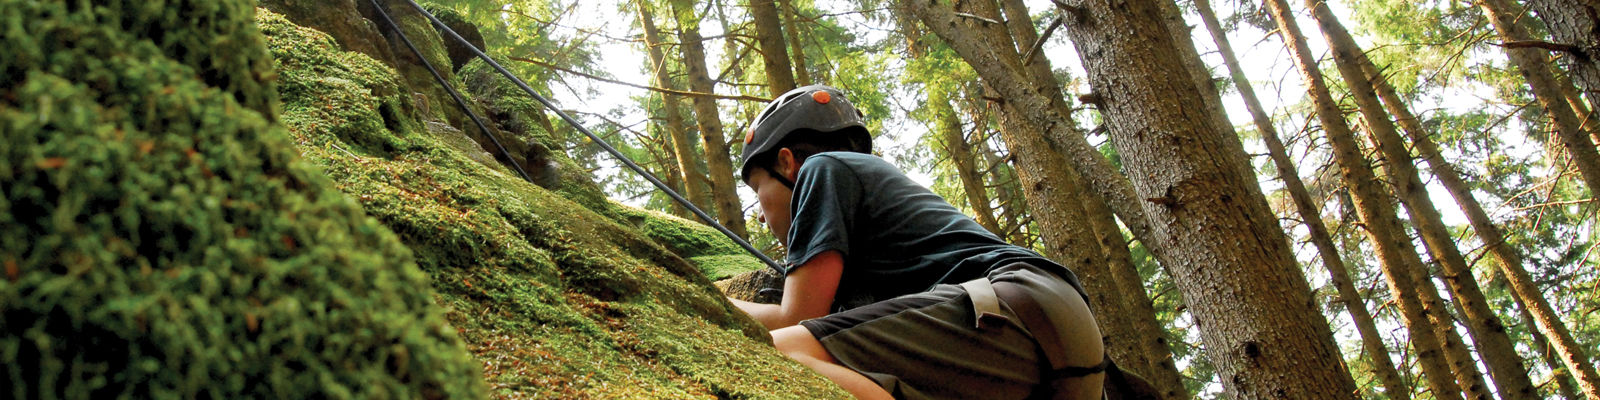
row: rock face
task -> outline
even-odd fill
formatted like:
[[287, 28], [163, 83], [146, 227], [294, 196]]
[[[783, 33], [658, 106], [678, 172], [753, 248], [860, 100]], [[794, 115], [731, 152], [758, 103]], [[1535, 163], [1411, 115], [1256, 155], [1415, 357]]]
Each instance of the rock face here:
[[[264, 14], [261, 23], [278, 66], [285, 121], [303, 157], [317, 164], [371, 215], [398, 235], [430, 277], [449, 320], [484, 367], [483, 373], [495, 396], [549, 398], [841, 398], [847, 396], [825, 380], [776, 354], [766, 343], [766, 331], [734, 309], [708, 280], [760, 266], [709, 228], [657, 213], [628, 208], [608, 201], [580, 168], [562, 169], [560, 183], [549, 189], [522, 181], [506, 168], [488, 168], [426, 129], [403, 109], [404, 95], [378, 96], [374, 93], [404, 93], [402, 80], [384, 65], [361, 54], [341, 51], [335, 42], [319, 32], [296, 26], [278, 15]], [[473, 96], [492, 105], [497, 125], [519, 126], [528, 142], [560, 149], [528, 100], [513, 93], [483, 90], [497, 85], [480, 81]], [[549, 160], [562, 165], [572, 162], [558, 151], [550, 151]]]
[[[253, 19], [255, 1], [225, 0], [62, 2], [0, 0], [0, 46], [8, 54], [0, 59], [0, 239], [0, 396], [11, 398], [285, 397], [482, 397], [481, 364], [472, 360], [435, 299], [428, 277], [396, 235], [369, 216], [316, 167], [302, 160], [281, 123], [274, 68]], [[389, 144], [351, 129], [343, 145], [378, 151]], [[354, 89], [363, 83], [329, 77], [325, 84]]]
[[470, 61], [478, 59], [471, 49], [475, 48], [482, 52], [487, 49], [484, 37], [478, 27], [465, 19], [462, 15], [450, 9], [437, 6], [427, 8], [449, 28], [469, 43], [463, 44], [459, 41], [453, 40], [442, 31], [441, 35], [448, 55], [454, 70], [458, 71]]
[[316, 5], [350, 12], [351, 1], [278, 3], [345, 36], [338, 39], [242, 0], [105, 0], [84, 8], [79, 3], [0, 0], [0, 49], [0, 221], [0, 398], [196, 397], [373, 398], [844, 398], [839, 389], [771, 350], [765, 331], [735, 310], [708, 281], [761, 267], [708, 227], [610, 202], [565, 154], [546, 120], [516, 93], [481, 91], [476, 95], [500, 125], [550, 168], [551, 179], [536, 186], [519, 178], [462, 139], [461, 123], [417, 110], [419, 104], [454, 108], [395, 70], [416, 71], [400, 57], [385, 61], [351, 49], [383, 42], [350, 13], [316, 14]]
[[377, 25], [363, 15], [357, 5], [358, 1], [364, 3], [369, 0], [260, 0], [259, 6], [286, 16], [290, 20], [305, 26], [327, 27], [324, 32], [334, 38], [344, 49], [365, 54], [375, 59], [389, 63], [393, 63], [394, 58], [389, 46], [379, 33]]

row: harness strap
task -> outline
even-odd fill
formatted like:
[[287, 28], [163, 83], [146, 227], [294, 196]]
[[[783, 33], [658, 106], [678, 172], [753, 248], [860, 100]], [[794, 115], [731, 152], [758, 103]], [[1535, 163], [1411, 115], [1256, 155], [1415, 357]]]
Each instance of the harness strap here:
[[983, 328], [986, 322], [993, 324], [1003, 323], [1007, 318], [1001, 313], [999, 299], [991, 283], [985, 277], [961, 283], [972, 301], [975, 328]]
[[[1049, 371], [1045, 375], [1046, 381], [1060, 378], [1081, 377], [1104, 372], [1110, 364], [1110, 358], [1107, 354], [1099, 364], [1087, 367], [1067, 366], [1065, 358], [1067, 354], [1059, 341], [1060, 337], [1053, 323], [1045, 316], [1041, 307], [1031, 296], [1022, 290], [1018, 285], [1003, 282], [992, 286], [992, 291], [1015, 313], [1022, 324], [1031, 332], [1048, 361]], [[986, 283], [988, 279], [979, 279]]]

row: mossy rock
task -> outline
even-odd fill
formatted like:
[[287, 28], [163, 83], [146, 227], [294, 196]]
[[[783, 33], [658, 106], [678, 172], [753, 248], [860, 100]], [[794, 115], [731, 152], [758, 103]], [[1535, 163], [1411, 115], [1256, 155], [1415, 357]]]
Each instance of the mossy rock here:
[[[0, 177], [0, 253], [0, 383], [0, 397], [21, 398], [343, 398], [484, 397], [480, 371], [434, 301], [427, 275], [414, 264], [412, 252], [313, 166], [302, 161], [277, 117], [278, 106], [270, 60], [254, 21], [254, 0], [52, 2], [0, 0], [0, 45], [8, 54], [0, 59]], [[406, 149], [368, 138], [364, 148]], [[329, 85], [355, 89], [360, 81]]]
[[483, 373], [495, 396], [549, 398], [720, 398], [787, 399], [840, 398], [848, 396], [823, 379], [772, 350], [765, 330], [736, 310], [692, 263], [635, 227], [566, 198], [565, 193], [530, 184], [504, 168], [487, 168], [424, 130], [418, 120], [391, 120], [383, 110], [401, 100], [372, 94], [402, 82], [394, 72], [360, 54], [340, 51], [332, 39], [268, 13], [260, 18], [280, 70], [286, 122], [303, 156], [321, 166], [341, 189], [400, 237], [432, 280], [447, 317], [484, 366]]
[[260, 0], [259, 6], [286, 16], [290, 20], [302, 26], [318, 27], [338, 41], [346, 50], [363, 53], [378, 60], [391, 62], [393, 58], [389, 44], [378, 32], [377, 25], [365, 17], [357, 6], [357, 1], [364, 3], [368, 0]]
[[435, 4], [429, 3], [423, 6], [446, 26], [466, 40], [465, 44], [459, 41], [451, 40], [449, 35], [440, 29], [439, 34], [445, 39], [444, 44], [452, 66], [452, 70], [459, 70], [468, 62], [478, 58], [472, 49], [486, 52], [488, 48], [485, 43], [485, 39], [479, 27], [471, 22], [463, 15], [449, 8]]
[[635, 227], [650, 239], [662, 244], [679, 256], [690, 259], [709, 280], [722, 280], [751, 271], [767, 268], [766, 265], [714, 228], [698, 223], [660, 212], [644, 210], [617, 204], [614, 213], [617, 218]]
[[567, 148], [568, 142], [558, 134], [551, 120], [546, 116], [544, 107], [480, 58], [466, 63], [458, 74], [465, 83], [464, 88], [482, 105], [488, 117], [497, 122], [505, 142], [522, 144], [530, 173], [541, 186], [558, 192], [561, 196], [579, 203], [592, 210], [607, 215], [613, 215], [612, 205], [588, 171], [561, 150]]

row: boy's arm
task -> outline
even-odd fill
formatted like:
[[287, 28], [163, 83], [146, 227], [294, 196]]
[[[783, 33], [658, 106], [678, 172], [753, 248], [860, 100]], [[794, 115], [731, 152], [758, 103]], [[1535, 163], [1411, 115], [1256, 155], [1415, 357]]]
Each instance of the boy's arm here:
[[795, 325], [804, 320], [827, 315], [832, 304], [842, 274], [843, 264], [842, 254], [837, 251], [827, 251], [813, 257], [804, 264], [795, 268], [785, 279], [784, 294], [779, 304], [762, 304], [733, 299], [729, 299], [739, 308], [771, 330]]

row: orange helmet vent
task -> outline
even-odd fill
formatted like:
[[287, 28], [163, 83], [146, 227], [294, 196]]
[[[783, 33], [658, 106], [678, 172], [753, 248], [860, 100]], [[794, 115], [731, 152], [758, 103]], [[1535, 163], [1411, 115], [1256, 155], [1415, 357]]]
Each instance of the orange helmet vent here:
[[820, 90], [813, 93], [812, 96], [815, 101], [820, 104], [828, 104], [831, 100], [831, 96], [828, 91]]

